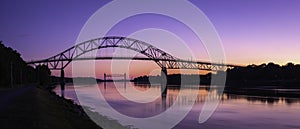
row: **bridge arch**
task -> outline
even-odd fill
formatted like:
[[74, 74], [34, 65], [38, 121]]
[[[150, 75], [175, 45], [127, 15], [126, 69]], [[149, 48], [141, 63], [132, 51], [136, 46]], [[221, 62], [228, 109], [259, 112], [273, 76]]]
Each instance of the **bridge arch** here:
[[[193, 61], [183, 60], [173, 56], [170, 54], [152, 45], [142, 41], [136, 39], [124, 37], [114, 36], [109, 37], [103, 37], [90, 40], [82, 42], [56, 55], [46, 59], [34, 61], [27, 62], [27, 64], [33, 64], [44, 65], [48, 66], [52, 70], [61, 70], [65, 68], [68, 64], [74, 60], [94, 60], [98, 57], [86, 58], [80, 58], [80, 56], [88, 52], [99, 49], [108, 48], [116, 48], [116, 47], [128, 49], [135, 51], [146, 56], [148, 58], [139, 58], [136, 60], [150, 60], [154, 61], [163, 69], [193, 69], [213, 71], [224, 70], [228, 68], [237, 67], [234, 65], [230, 65], [214, 63], [206, 62]], [[106, 59], [115, 59], [113, 57]], [[131, 59], [130, 57], [126, 59]]]
[[155, 61], [161, 68], [168, 67], [168, 68], [172, 67], [167, 63], [164, 61], [174, 61], [178, 59], [179, 58], [174, 57], [166, 52], [147, 43], [136, 39], [123, 37], [111, 36], [113, 37], [103, 37], [90, 40], [80, 43], [56, 55], [44, 60], [38, 62], [43, 63], [52, 69], [64, 69], [72, 60], [76, 60], [78, 58], [82, 55], [91, 51], [104, 48], [114, 48], [116, 47], [128, 49], [132, 50], [144, 55], [151, 60]]

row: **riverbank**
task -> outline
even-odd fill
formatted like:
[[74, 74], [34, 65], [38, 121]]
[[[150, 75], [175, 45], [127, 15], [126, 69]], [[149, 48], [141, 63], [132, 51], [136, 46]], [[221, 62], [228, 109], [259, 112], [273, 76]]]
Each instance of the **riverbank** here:
[[41, 89], [34, 86], [26, 87], [11, 89], [0, 89], [0, 129], [9, 129], [13, 128], [16, 129], [20, 128], [41, 129], [41, 128], [46, 129], [61, 129], [59, 128], [68, 129], [80, 129], [84, 128], [95, 129], [100, 129], [100, 127], [91, 120], [85, 113], [81, 107], [75, 104], [71, 100], [67, 100], [57, 96], [57, 95], [46, 90]]
[[[136, 129], [134, 126], [130, 125], [122, 125], [119, 121], [106, 116], [104, 116], [98, 113], [98, 112], [91, 108], [86, 106], [77, 106], [80, 107], [80, 110], [84, 109], [85, 113], [88, 114], [89, 118], [94, 119], [92, 120], [97, 121], [97, 124], [104, 128], [111, 129]], [[67, 92], [65, 95], [65, 97], [70, 99], [71, 100], [66, 99], [63, 99], [64, 100], [67, 102], [71, 102], [73, 104], [78, 105], [77, 101], [75, 100], [76, 98], [75, 96], [71, 97], [72, 96], [68, 96], [68, 88], [69, 88], [73, 89], [71, 85], [74, 85], [71, 83], [67, 83], [65, 89], [66, 87], [65, 92]], [[51, 85], [47, 88], [49, 92], [57, 97], [62, 98], [58, 96], [61, 96], [60, 92], [61, 93], [59, 84], [55, 85]], [[59, 88], [59, 92], [56, 92], [55, 89]], [[77, 94], [75, 93], [70, 93], [73, 94]], [[73, 92], [75, 91], [70, 91]], [[74, 100], [72, 100], [73, 98]]]

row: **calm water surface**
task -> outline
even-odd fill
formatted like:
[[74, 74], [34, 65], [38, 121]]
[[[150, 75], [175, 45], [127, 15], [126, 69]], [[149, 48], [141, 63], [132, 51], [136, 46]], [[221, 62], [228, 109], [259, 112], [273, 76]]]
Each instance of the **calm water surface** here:
[[[108, 113], [108, 108], [113, 108], [118, 113], [134, 118], [146, 118], [153, 117], [168, 110], [174, 109], [173, 104], [178, 101], [177, 107], [182, 111], [189, 111], [187, 116], [178, 124], [173, 128], [186, 128], [190, 129], [195, 128], [213, 128], [217, 129], [230, 128], [254, 129], [261, 128], [283, 129], [294, 128], [300, 128], [300, 99], [294, 98], [269, 97], [267, 96], [263, 97], [225, 94], [218, 92], [218, 88], [212, 88], [211, 92], [214, 97], [219, 97], [221, 100], [216, 110], [209, 120], [202, 124], [198, 124], [198, 118], [207, 96], [209, 92], [208, 87], [200, 85], [188, 86], [183, 86], [180, 88], [173, 86], [168, 87], [167, 94], [164, 98], [161, 95], [161, 89], [160, 85], [136, 85], [132, 83], [112, 82], [106, 84], [102, 83], [91, 85], [80, 85], [76, 86], [70, 85], [66, 85], [65, 97], [71, 99], [80, 104], [90, 107], [95, 111], [112, 119], [118, 120], [122, 125], [131, 125], [142, 128], [143, 126], [134, 123], [127, 119]], [[106, 107], [101, 100], [101, 94], [110, 107]], [[60, 87], [58, 86], [54, 90], [57, 94], [61, 95]], [[194, 102], [196, 102], [190, 111], [189, 110], [189, 106]], [[196, 93], [199, 94], [195, 97], [190, 94]], [[172, 112], [174, 116], [179, 112]], [[163, 123], [169, 120], [161, 121]], [[178, 96], [181, 91], [182, 95]], [[143, 125], [149, 127], [150, 125]], [[285, 91], [285, 89], [279, 89]]]

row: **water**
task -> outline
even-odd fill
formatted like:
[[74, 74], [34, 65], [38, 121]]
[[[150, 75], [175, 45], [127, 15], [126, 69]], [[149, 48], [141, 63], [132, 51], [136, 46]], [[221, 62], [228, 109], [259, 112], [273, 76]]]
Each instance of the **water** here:
[[[206, 99], [209, 92], [207, 86], [198, 85], [190, 86], [184, 86], [181, 88], [170, 86], [165, 97], [161, 96], [161, 89], [160, 85], [134, 85], [133, 83], [111, 82], [106, 84], [102, 83], [91, 85], [80, 85], [76, 86], [70, 85], [66, 85], [65, 97], [72, 99], [77, 103], [87, 106], [100, 114], [107, 116], [118, 121], [124, 125], [133, 125], [133, 127], [147, 128], [151, 128], [154, 124], [150, 122], [143, 123], [137, 120], [141, 120], [154, 117], [167, 111], [171, 112], [157, 123], [155, 125], [165, 128], [165, 125], [172, 125], [170, 120], [175, 121], [183, 112], [187, 112], [187, 114], [174, 128], [204, 128], [202, 129], [211, 128], [219, 129], [228, 128], [240, 128], [247, 129], [268, 128], [277, 129], [300, 128], [300, 99], [295, 98], [273, 97], [263, 96], [265, 97], [228, 94], [218, 92], [218, 87], [213, 87], [210, 92], [213, 98], [220, 98], [220, 102], [217, 108], [213, 114], [205, 123], [201, 124], [198, 123], [198, 118]], [[59, 86], [57, 86], [54, 90], [57, 94], [61, 93]], [[284, 89], [279, 89], [279, 91], [291, 91]], [[106, 105], [104, 99], [108, 102], [108, 106]], [[110, 109], [114, 109], [112, 113]], [[198, 96], [193, 96], [194, 93]], [[196, 103], [192, 106], [191, 106], [194, 102]]]

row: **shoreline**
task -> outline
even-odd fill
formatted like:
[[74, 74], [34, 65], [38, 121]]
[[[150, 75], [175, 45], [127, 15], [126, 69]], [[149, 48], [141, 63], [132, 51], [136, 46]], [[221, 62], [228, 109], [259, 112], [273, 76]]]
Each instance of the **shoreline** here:
[[[45, 89], [48, 89], [46, 90], [52, 94], [52, 95], [57, 97], [57, 98], [61, 99], [67, 103], [74, 105], [76, 109], [80, 111], [80, 114], [84, 114], [89, 120], [93, 122], [102, 128], [110, 128], [127, 129], [131, 129], [135, 128], [131, 125], [123, 125], [116, 120], [100, 114], [99, 113], [92, 110], [93, 109], [87, 106], [77, 104], [77, 103], [73, 101], [75, 100], [64, 98], [54, 92], [53, 89], [57, 87], [59, 85], [50, 85]], [[97, 121], [97, 123], [94, 122], [93, 120]]]
[[47, 129], [57, 128], [72, 129], [88, 128], [97, 129], [101, 129], [101, 127], [96, 124], [92, 121], [89, 118], [78, 105], [74, 105], [71, 101], [66, 100], [59, 97], [50, 93], [50, 92], [35, 85], [26, 86], [19, 88], [6, 89], [2, 89], [0, 93], [1, 98], [0, 99], [0, 121], [1, 129], [8, 129], [12, 128], [17, 129], [21, 129], [25, 127], [32, 129], [38, 129], [42, 128]]

